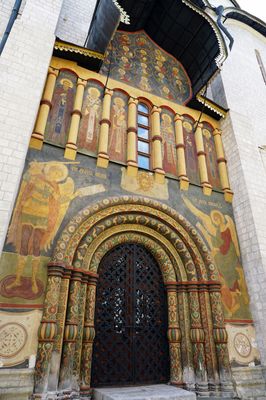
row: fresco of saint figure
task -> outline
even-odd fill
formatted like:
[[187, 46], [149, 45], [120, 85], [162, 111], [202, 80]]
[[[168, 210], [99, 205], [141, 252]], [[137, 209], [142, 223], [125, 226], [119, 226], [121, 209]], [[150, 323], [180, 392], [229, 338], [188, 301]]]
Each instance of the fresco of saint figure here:
[[82, 117], [78, 137], [78, 148], [88, 150], [96, 154], [97, 150], [98, 141], [100, 126], [99, 124], [101, 111], [101, 92], [98, 88], [94, 87], [89, 87], [83, 104], [82, 111]]
[[112, 106], [111, 111], [111, 127], [109, 143], [109, 151], [110, 159], [125, 162], [126, 160], [126, 149], [127, 121], [126, 102], [123, 98], [119, 97], [114, 97]]
[[213, 135], [212, 134], [212, 130], [210, 127], [206, 128], [206, 126], [203, 130], [203, 138], [204, 146], [206, 154], [206, 162], [208, 174], [208, 178], [211, 185], [215, 188], [221, 188], [220, 181], [218, 167], [216, 153]]
[[184, 202], [188, 208], [199, 220], [196, 225], [203, 235], [207, 242], [213, 258], [219, 270], [220, 280], [222, 285], [221, 289], [222, 299], [226, 314], [229, 318], [236, 317], [236, 313], [239, 311], [238, 315], [245, 312], [249, 303], [249, 299], [243, 269], [240, 260], [240, 253], [236, 230], [233, 220], [229, 215], [225, 215], [220, 211], [216, 209], [212, 210], [209, 215], [203, 212], [193, 205], [189, 199], [183, 196]]
[[93, 185], [75, 190], [74, 180], [68, 176], [68, 172], [67, 163], [54, 161], [48, 162], [40, 162], [34, 161], [29, 164], [28, 169], [24, 175], [7, 237], [7, 244], [12, 244], [19, 255], [16, 273], [5, 287], [5, 291], [10, 295], [11, 290], [19, 287], [23, 285], [23, 274], [28, 257], [30, 257], [32, 271], [31, 282], [31, 287], [32, 293], [37, 293], [39, 289], [37, 279], [41, 253], [47, 251], [50, 247], [61, 223], [68, 209], [70, 202], [77, 197], [81, 197], [106, 190], [100, 185]]
[[163, 139], [163, 168], [165, 172], [170, 174], [177, 175], [177, 161], [175, 144], [175, 140], [173, 120], [170, 115], [166, 114], [167, 113], [162, 113], [161, 120], [161, 131]]
[[199, 173], [197, 159], [197, 153], [195, 141], [195, 138], [193, 130], [193, 122], [195, 121], [189, 120], [185, 120], [183, 123], [183, 130], [185, 149], [185, 154], [187, 174], [188, 177], [190, 182], [199, 184], [200, 183], [199, 178]]
[[69, 128], [74, 101], [76, 76], [68, 72], [62, 72], [58, 77], [52, 101], [52, 108], [48, 118], [47, 124], [45, 132], [45, 139], [46, 139], [56, 144], [62, 145], [64, 146], [66, 144]]

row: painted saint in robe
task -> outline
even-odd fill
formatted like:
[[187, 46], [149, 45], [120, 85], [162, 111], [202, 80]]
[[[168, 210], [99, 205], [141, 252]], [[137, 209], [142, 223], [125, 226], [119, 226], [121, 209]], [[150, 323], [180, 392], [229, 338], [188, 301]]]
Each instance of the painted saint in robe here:
[[199, 173], [197, 159], [197, 153], [195, 141], [195, 138], [193, 130], [193, 123], [192, 121], [184, 120], [183, 123], [184, 145], [185, 143], [185, 157], [186, 161], [187, 175], [189, 179], [192, 183], [196, 183], [199, 184]]
[[111, 125], [109, 143], [109, 154], [111, 159], [118, 161], [125, 162], [126, 160], [126, 137], [127, 123], [126, 102], [123, 98], [119, 97], [114, 97], [111, 112]]
[[76, 80], [76, 76], [67, 72], [62, 72], [59, 76], [56, 86], [52, 101], [52, 108], [48, 119], [46, 128], [45, 133], [45, 139], [52, 142], [63, 146], [66, 144], [69, 128], [71, 117], [71, 112], [73, 111], [74, 97], [75, 93], [74, 86], [74, 81]]
[[177, 175], [177, 158], [176, 154], [175, 141], [174, 128], [173, 121], [170, 115], [162, 112], [161, 121], [161, 131], [163, 139], [163, 168], [165, 172], [170, 174]]
[[96, 154], [97, 152], [98, 141], [100, 126], [99, 124], [101, 111], [101, 93], [99, 89], [95, 87], [90, 87], [87, 89], [87, 93], [82, 109], [82, 118], [79, 131], [78, 138], [78, 148], [88, 150]]
[[221, 291], [223, 304], [228, 318], [233, 318], [242, 314], [246, 317], [249, 313], [248, 306], [249, 302], [249, 298], [243, 270], [240, 260], [240, 252], [235, 225], [232, 219], [229, 215], [225, 215], [220, 211], [216, 209], [212, 210], [209, 215], [203, 212], [192, 204], [193, 203], [183, 195], [184, 202], [189, 209], [199, 220], [196, 225], [203, 235], [209, 247], [212, 256], [219, 270], [219, 274], [221, 283]]
[[211, 185], [215, 188], [221, 188], [217, 161], [216, 152], [213, 135], [212, 134], [212, 130], [208, 125], [204, 124], [205, 126], [203, 130], [203, 138], [204, 146], [206, 154], [206, 163], [208, 175], [208, 178]]

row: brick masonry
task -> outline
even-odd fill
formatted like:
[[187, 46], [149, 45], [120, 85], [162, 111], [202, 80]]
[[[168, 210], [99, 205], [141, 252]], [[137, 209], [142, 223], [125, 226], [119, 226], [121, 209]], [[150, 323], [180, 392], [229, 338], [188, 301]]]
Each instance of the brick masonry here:
[[[30, 138], [33, 129], [46, 76], [52, 53], [56, 35], [63, 39], [82, 45], [87, 35], [89, 28], [96, 0], [23, 0], [20, 13], [14, 24], [0, 59], [0, 128], [1, 136], [0, 159], [0, 252], [3, 245], [21, 177]], [[2, 36], [14, 4], [14, 0], [8, 0], [0, 3], [0, 37]]]
[[76, 44], [80, 46], [84, 46], [86, 40], [96, 4], [96, 0], [68, 0], [63, 2], [64, 3], [61, 11], [57, 28], [56, 34], [60, 39]]

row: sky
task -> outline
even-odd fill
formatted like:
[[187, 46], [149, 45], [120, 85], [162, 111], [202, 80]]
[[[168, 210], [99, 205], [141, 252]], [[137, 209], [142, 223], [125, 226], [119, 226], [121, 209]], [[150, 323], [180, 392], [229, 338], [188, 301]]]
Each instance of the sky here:
[[252, 14], [261, 19], [266, 23], [266, 1], [264, 0], [237, 0], [238, 3], [242, 9]]

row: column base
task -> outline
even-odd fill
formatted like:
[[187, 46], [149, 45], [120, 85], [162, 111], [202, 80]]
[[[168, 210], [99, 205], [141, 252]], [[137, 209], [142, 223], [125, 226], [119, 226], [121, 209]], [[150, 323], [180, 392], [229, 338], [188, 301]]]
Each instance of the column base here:
[[127, 175], [131, 177], [136, 177], [138, 172], [138, 166], [137, 164], [133, 165], [135, 164], [128, 164], [127, 169]]
[[154, 171], [155, 181], [156, 183], [163, 184], [165, 183], [165, 172], [163, 170], [159, 169], [155, 169]]
[[107, 154], [103, 153], [99, 153], [98, 155], [97, 162], [97, 167], [106, 168], [108, 167], [109, 163], [109, 156]]
[[208, 183], [202, 183], [203, 193], [204, 195], [209, 196], [212, 194], [212, 186]]
[[180, 177], [179, 180], [179, 184], [180, 190], [184, 190], [187, 191], [189, 187], [189, 179], [186, 177]]
[[29, 147], [36, 150], [41, 150], [43, 145], [43, 139], [44, 139], [43, 135], [40, 134], [36, 132], [33, 132], [30, 140]]
[[64, 158], [71, 160], [75, 160], [76, 159], [77, 151], [77, 146], [70, 144], [68, 145], [67, 143], [64, 155]]
[[229, 190], [227, 189], [225, 190], [224, 191], [224, 198], [226, 202], [232, 203], [234, 194], [229, 188]]

